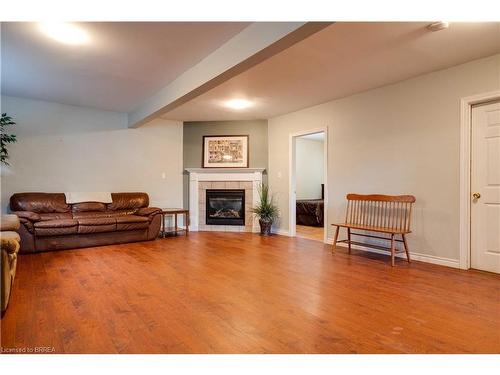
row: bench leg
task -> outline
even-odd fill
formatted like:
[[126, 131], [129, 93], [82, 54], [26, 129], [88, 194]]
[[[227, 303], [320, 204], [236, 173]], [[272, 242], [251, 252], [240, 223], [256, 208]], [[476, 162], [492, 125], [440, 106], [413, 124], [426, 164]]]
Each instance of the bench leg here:
[[349, 228], [347, 228], [348, 234], [348, 251], [350, 255], [351, 253], [351, 229]]
[[391, 266], [394, 267], [395, 265], [395, 238], [394, 240], [395, 235], [393, 234], [391, 234]]
[[332, 251], [332, 252], [335, 251], [336, 247], [336, 245], [338, 237], [340, 227], [338, 226], [336, 226], [336, 228], [333, 242]]
[[406, 238], [405, 234], [402, 234], [402, 237], [406, 254], [408, 263], [412, 262], [411, 261], [410, 256], [409, 249]]

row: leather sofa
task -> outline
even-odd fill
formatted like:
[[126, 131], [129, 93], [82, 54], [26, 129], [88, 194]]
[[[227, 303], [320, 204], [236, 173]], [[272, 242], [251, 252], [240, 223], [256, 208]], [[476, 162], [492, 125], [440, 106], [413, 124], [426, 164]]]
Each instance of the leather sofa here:
[[17, 231], [20, 227], [20, 223], [18, 217], [14, 215], [6, 215], [1, 217], [0, 222], [0, 236], [1, 258], [1, 296], [0, 301], [1, 313], [2, 317], [7, 308], [9, 301], [16, 273], [17, 261], [17, 255], [20, 248], [20, 237]]
[[87, 202], [67, 204], [65, 193], [16, 193], [10, 199], [10, 210], [20, 218], [21, 253], [27, 253], [115, 244], [140, 241], [152, 240], [157, 237], [161, 226], [161, 212], [159, 208], [149, 207], [149, 196], [145, 193], [111, 193], [112, 203]]

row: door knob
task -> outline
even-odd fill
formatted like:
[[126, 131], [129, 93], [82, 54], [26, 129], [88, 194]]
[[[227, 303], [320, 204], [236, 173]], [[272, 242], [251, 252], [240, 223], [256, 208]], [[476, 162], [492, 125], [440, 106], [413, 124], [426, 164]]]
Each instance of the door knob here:
[[473, 199], [479, 199], [481, 196], [481, 194], [479, 193], [475, 193], [472, 195]]

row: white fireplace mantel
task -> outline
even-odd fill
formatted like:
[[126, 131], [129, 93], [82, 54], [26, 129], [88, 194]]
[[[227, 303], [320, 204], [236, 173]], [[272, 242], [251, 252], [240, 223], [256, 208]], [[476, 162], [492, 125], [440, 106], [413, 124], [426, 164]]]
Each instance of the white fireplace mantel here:
[[[252, 181], [252, 190], [253, 206], [258, 200], [258, 188], [262, 181], [262, 175], [266, 168], [187, 168], [186, 170], [189, 174], [189, 199], [190, 221], [190, 230], [198, 231], [199, 227], [199, 181], [227, 181]], [[255, 232], [259, 232], [258, 223], [253, 222], [252, 230]]]
[[236, 174], [240, 175], [243, 174], [258, 173], [262, 174], [265, 170], [265, 168], [188, 168], [184, 169], [191, 175], [198, 174], [208, 175], [213, 174], [221, 175], [222, 174]]

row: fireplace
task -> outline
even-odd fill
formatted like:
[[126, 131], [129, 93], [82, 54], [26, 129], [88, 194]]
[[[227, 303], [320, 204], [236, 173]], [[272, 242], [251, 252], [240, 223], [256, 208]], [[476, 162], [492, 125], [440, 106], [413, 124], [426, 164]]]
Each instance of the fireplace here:
[[206, 189], [206, 225], [228, 225], [245, 226], [245, 189], [233, 189], [229, 190], [225, 189]]

